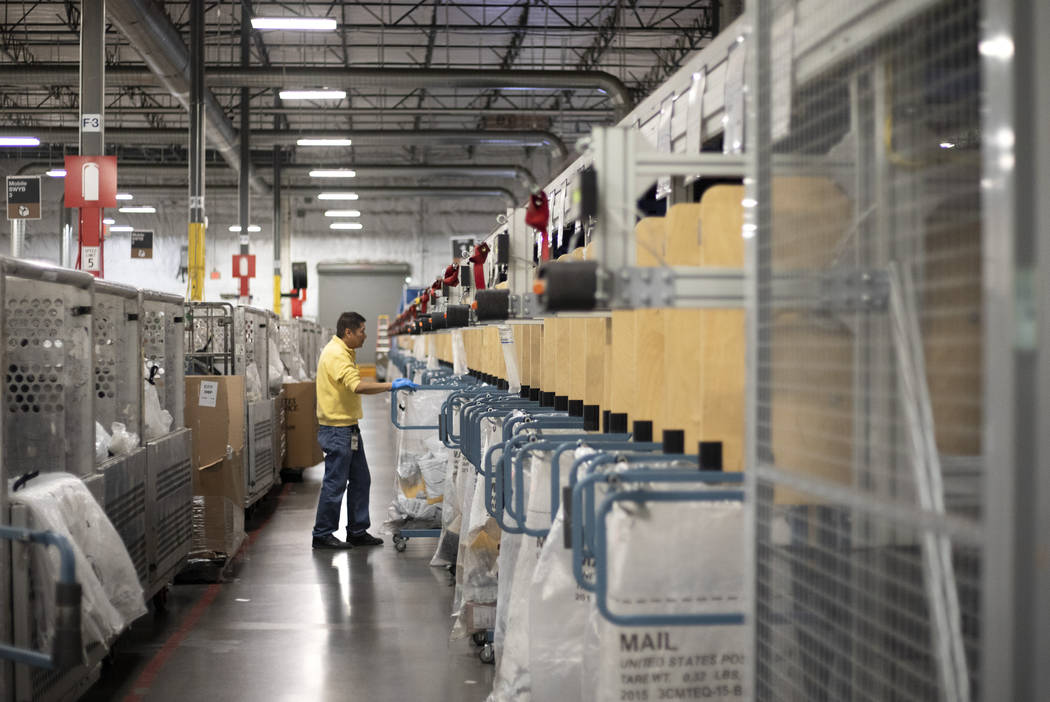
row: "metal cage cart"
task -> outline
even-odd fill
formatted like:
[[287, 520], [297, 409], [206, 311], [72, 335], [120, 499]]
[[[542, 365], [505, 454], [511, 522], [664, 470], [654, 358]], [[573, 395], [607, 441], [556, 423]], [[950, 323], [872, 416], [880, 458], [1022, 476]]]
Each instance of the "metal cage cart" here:
[[316, 376], [318, 357], [328, 338], [323, 336], [323, 331], [319, 324], [309, 320], [299, 319], [301, 331], [300, 342], [300, 348], [308, 373], [312, 377]]
[[[246, 490], [245, 507], [251, 507], [267, 493], [274, 483], [275, 470], [274, 415], [274, 400], [269, 389], [269, 338], [272, 313], [262, 309], [244, 306], [234, 307], [234, 333], [236, 337], [234, 348], [234, 369], [236, 375], [245, 375], [248, 394], [246, 401], [246, 433], [245, 470]], [[259, 382], [258, 393], [253, 393], [248, 381], [253, 367], [258, 375]]]
[[[149, 560], [148, 586], [144, 585], [147, 597], [154, 597], [155, 604], [163, 605], [167, 585], [180, 567], [188, 553], [192, 534], [192, 433], [182, 424], [185, 399], [184, 365], [185, 347], [185, 301], [179, 296], [147, 290], [141, 291], [142, 349], [147, 375], [143, 385], [145, 392], [155, 391], [162, 409], [170, 414], [172, 420], [168, 433], [152, 436], [148, 431], [143, 434], [147, 451], [146, 509], [147, 517], [147, 552]], [[148, 427], [144, 419], [144, 431]]]
[[103, 459], [97, 466], [97, 472], [85, 481], [118, 532], [128, 550], [143, 588], [148, 590], [150, 575], [150, 561], [147, 545], [147, 449], [142, 445], [143, 371], [140, 302], [140, 294], [137, 288], [99, 280], [94, 285], [92, 313], [94, 348], [94, 418], [108, 433], [118, 421], [139, 439], [132, 451]]
[[[42, 472], [68, 472], [86, 479], [93, 471], [93, 411], [92, 286], [95, 279], [89, 274], [6, 258], [0, 260], [2, 295], [3, 365], [5, 369], [2, 459], [0, 463], [0, 519], [17, 527], [34, 528], [25, 509], [9, 505], [9, 480]], [[0, 689], [18, 699], [48, 700], [76, 697], [98, 678], [101, 661], [107, 651], [104, 646], [92, 646], [83, 665], [57, 670], [7, 665], [0, 666]], [[0, 579], [0, 635], [20, 648], [34, 648], [37, 638], [33, 604], [34, 586], [29, 571], [13, 559], [27, 547], [21, 544], [11, 548], [6, 541], [0, 543], [0, 558], [11, 578]]]
[[[279, 360], [276, 365], [280, 365], [281, 379], [278, 384], [270, 384], [272, 426], [271, 430], [273, 457], [272, 462], [274, 483], [278, 480], [287, 450], [285, 430], [284, 391], [283, 387], [284, 367], [283, 361]], [[283, 327], [279, 316], [271, 311], [267, 311], [268, 319], [266, 333], [268, 353], [272, 356], [275, 350], [280, 354]]]
[[185, 307], [185, 366], [187, 374], [196, 375], [208, 374], [231, 375], [236, 374], [234, 358], [237, 346], [233, 332], [234, 318], [233, 306], [228, 303], [216, 302], [186, 302]]

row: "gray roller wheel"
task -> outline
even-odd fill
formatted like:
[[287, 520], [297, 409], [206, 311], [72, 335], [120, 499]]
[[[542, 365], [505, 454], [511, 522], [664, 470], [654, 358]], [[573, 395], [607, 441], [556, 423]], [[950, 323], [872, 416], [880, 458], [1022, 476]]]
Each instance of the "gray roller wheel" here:
[[407, 547], [407, 538], [397, 536], [393, 537], [395, 549], [398, 552], [404, 552]]
[[481, 662], [488, 664], [493, 664], [495, 659], [494, 650], [492, 644], [486, 643], [480, 650], [478, 655]]

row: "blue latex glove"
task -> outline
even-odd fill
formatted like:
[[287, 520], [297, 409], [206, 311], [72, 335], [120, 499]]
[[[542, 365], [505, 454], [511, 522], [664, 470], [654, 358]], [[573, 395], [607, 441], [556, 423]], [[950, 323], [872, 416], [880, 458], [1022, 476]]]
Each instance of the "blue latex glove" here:
[[392, 386], [393, 390], [407, 389], [413, 391], [419, 388], [419, 385], [406, 378], [398, 378], [393, 381]]

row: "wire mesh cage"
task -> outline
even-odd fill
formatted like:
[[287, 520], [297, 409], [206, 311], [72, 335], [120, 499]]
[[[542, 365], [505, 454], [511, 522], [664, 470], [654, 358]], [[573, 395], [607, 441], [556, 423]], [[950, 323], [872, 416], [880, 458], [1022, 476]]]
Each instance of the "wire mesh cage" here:
[[5, 414], [3, 452], [7, 475], [15, 476], [31, 472], [63, 471], [86, 477], [93, 468], [94, 423], [92, 395], [94, 368], [92, 342], [92, 276], [19, 260], [3, 259], [0, 263], [4, 278], [4, 300], [3, 333], [5, 359], [4, 408]]
[[237, 374], [234, 356], [238, 345], [234, 328], [234, 308], [230, 303], [198, 302], [187, 302], [185, 308], [185, 373], [192, 375], [212, 374], [229, 375]]
[[172, 431], [183, 427], [183, 412], [185, 401], [185, 343], [184, 328], [186, 313], [184, 300], [180, 296], [149, 290], [141, 290], [142, 344], [146, 377], [157, 389], [161, 405], [173, 416]]
[[316, 376], [318, 358], [323, 346], [327, 341], [327, 337], [323, 336], [323, 331], [320, 325], [313, 321], [300, 319], [301, 333], [300, 341], [303, 358], [306, 365], [308, 374], [312, 377]]
[[980, 688], [982, 464], [982, 370], [979, 1], [880, 3], [845, 4], [829, 1], [758, 3], [754, 36], [756, 133], [750, 136], [757, 163], [755, 434], [756, 438], [756, 693], [760, 700], [970, 700]]
[[142, 397], [142, 372], [139, 292], [136, 288], [99, 280], [95, 282], [92, 319], [94, 332], [94, 401], [95, 417], [108, 432], [114, 422], [122, 422], [129, 431], [141, 437]]

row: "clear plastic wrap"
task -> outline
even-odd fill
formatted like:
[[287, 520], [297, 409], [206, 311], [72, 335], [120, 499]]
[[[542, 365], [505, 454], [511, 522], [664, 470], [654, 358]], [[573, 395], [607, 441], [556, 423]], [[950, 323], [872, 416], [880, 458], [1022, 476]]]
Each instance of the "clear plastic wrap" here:
[[109, 450], [113, 439], [100, 422], [95, 421], [95, 460], [96, 464], [100, 464], [106, 461], [109, 457]]
[[[82, 632], [85, 651], [96, 642], [106, 647], [136, 619], [147, 612], [135, 567], [120, 536], [82, 481], [68, 473], [45, 473], [32, 480], [26, 487], [10, 496], [11, 505], [23, 505], [28, 512], [30, 528], [62, 534], [70, 541], [75, 554], [77, 579], [82, 588]], [[33, 597], [32, 603], [36, 634], [33, 645], [39, 650], [49, 650], [53, 636], [53, 623], [55, 619], [55, 584], [61, 571], [59, 551], [51, 547], [34, 546], [26, 549], [25, 561], [15, 564], [15, 573], [29, 573]]]
[[223, 496], [193, 496], [191, 515], [192, 531], [190, 549], [188, 560], [192, 565], [193, 561], [224, 559], [235, 555], [246, 537], [243, 506], [235, 505], [233, 501]]
[[435, 552], [430, 562], [430, 566], [441, 567], [451, 565], [455, 563], [459, 542], [459, 537], [462, 520], [462, 514], [458, 497], [459, 491], [458, 483], [461, 479], [461, 470], [472, 469], [459, 449], [449, 451], [446, 461], [446, 470], [442, 495], [442, 529]]
[[268, 384], [271, 397], [280, 393], [284, 380], [284, 367], [280, 357], [279, 347], [275, 338], [271, 337], [268, 340]]
[[[608, 514], [608, 596], [611, 609], [618, 612], [671, 614], [744, 612], [744, 511], [740, 502], [696, 502], [665, 504], [619, 504]], [[745, 626], [620, 627], [609, 622], [592, 607], [586, 632], [582, 689], [600, 699], [690, 699], [737, 700], [750, 698], [745, 679], [748, 646]], [[624, 671], [643, 671], [648, 674], [624, 676]], [[674, 539], [675, 534], [688, 534], [688, 538]]]
[[451, 333], [453, 364], [453, 373], [457, 376], [463, 376], [467, 374], [468, 370], [465, 346], [462, 335], [462, 330], [458, 329], [453, 329]]
[[262, 399], [262, 383], [256, 362], [252, 362], [247, 365], [245, 372], [246, 402], [256, 402]]
[[112, 439], [109, 448], [110, 452], [116, 456], [120, 456], [129, 455], [139, 448], [139, 437], [137, 433], [129, 432], [124, 424], [120, 422], [113, 422], [112, 427]]
[[173, 419], [172, 415], [165, 409], [161, 405], [157, 389], [154, 384], [146, 382], [144, 388], [144, 432], [146, 441], [153, 441], [165, 435], [169, 432]]

